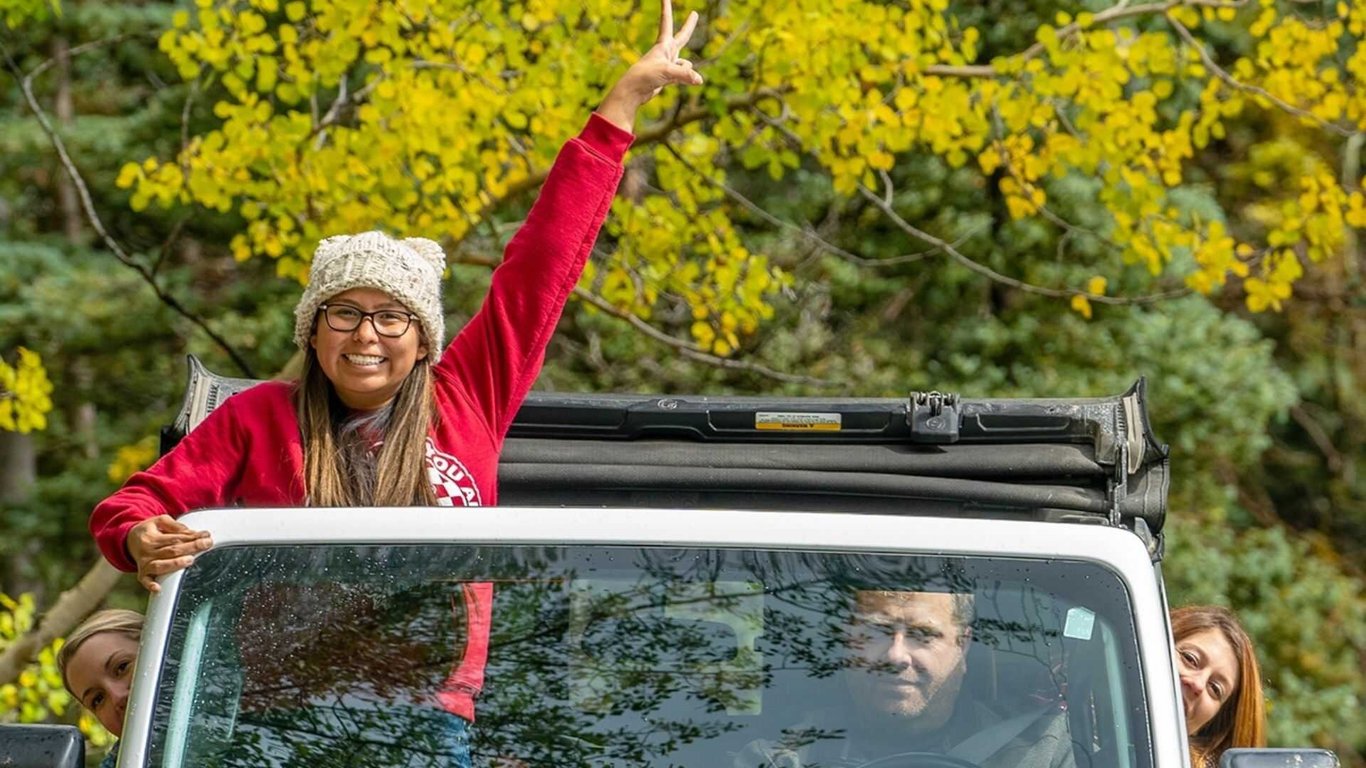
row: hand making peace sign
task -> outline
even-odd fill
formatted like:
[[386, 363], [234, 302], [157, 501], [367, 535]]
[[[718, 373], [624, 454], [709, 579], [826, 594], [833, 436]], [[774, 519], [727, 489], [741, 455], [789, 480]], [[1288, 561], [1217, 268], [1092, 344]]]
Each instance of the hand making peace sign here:
[[697, 24], [698, 16], [696, 12], [690, 12], [681, 29], [674, 34], [671, 1], [661, 0], [661, 14], [659, 32], [655, 44], [614, 84], [598, 111], [600, 115], [628, 131], [632, 130], [637, 109], [670, 84], [699, 85], [703, 82], [701, 75], [693, 69], [692, 61], [680, 57]]

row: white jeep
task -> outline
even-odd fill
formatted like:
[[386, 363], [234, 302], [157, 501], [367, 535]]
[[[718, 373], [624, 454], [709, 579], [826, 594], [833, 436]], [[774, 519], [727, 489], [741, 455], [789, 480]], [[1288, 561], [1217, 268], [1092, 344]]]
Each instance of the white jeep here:
[[[1035, 765], [1128, 768], [1190, 765], [1161, 574], [1168, 477], [1167, 449], [1150, 433], [1142, 383], [1117, 398], [1052, 400], [976, 400], [915, 392], [905, 399], [796, 399], [535, 394], [520, 411], [502, 459], [499, 507], [452, 509], [223, 509], [192, 513], [184, 522], [212, 532], [216, 545], [188, 570], [168, 576], [151, 602], [118, 762], [122, 766], [667, 766], [848, 765], [887, 768]], [[967, 611], [953, 720], [981, 725], [906, 743], [874, 713], [860, 680], [895, 673], [870, 662], [867, 650], [895, 632], [936, 643], [937, 631], [861, 614], [859, 595], [953, 594]], [[194, 363], [186, 406], [168, 442], [249, 382], [214, 377]], [[1259, 750], [1225, 756], [1237, 765], [1337, 765], [1327, 752]], [[455, 690], [475, 702], [475, 721], [454, 720], [441, 698]], [[907, 672], [890, 696], [931, 697]], [[491, 615], [472, 597], [479, 590], [493, 591]]]

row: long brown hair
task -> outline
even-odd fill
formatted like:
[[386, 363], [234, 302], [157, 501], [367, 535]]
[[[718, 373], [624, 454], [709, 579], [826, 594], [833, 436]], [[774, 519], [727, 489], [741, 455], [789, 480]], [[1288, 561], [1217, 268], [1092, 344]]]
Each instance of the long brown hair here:
[[295, 396], [295, 406], [303, 443], [307, 505], [318, 507], [355, 506], [434, 506], [437, 500], [428, 478], [425, 461], [426, 440], [435, 416], [433, 385], [430, 356], [418, 360], [387, 407], [374, 421], [382, 438], [372, 472], [357, 471], [349, 460], [352, 452], [345, 450], [341, 436], [347, 414], [317, 358], [316, 351], [310, 347], [305, 350], [302, 370]]
[[1266, 745], [1266, 726], [1265, 703], [1260, 670], [1250, 637], [1230, 610], [1217, 606], [1185, 606], [1171, 611], [1171, 626], [1174, 639], [1178, 643], [1193, 634], [1206, 630], [1218, 630], [1229, 643], [1239, 664], [1239, 683], [1235, 691], [1208, 723], [1189, 738], [1193, 766], [1216, 766], [1223, 752], [1234, 747], [1262, 747]]

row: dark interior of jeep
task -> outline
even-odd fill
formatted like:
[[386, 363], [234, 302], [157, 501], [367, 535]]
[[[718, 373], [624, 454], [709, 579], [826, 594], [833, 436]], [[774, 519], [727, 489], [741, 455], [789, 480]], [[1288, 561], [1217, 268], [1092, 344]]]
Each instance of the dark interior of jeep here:
[[975, 765], [1003, 750], [1067, 755], [1075, 766], [1143, 766], [1149, 752], [1128, 594], [1116, 575], [1093, 563], [1062, 563], [1048, 569], [1010, 558], [917, 556], [727, 548], [484, 546], [428, 544], [231, 547], [213, 551], [185, 575], [165, 661], [175, 668], [156, 700], [154, 763], [177, 765], [453, 765], [441, 736], [450, 716], [429, 702], [468, 649], [460, 591], [476, 583], [493, 585], [497, 598], [474, 722], [465, 736], [477, 766], [512, 757], [527, 765], [724, 766], [786, 751], [802, 755], [801, 764], [860, 764], [891, 748], [864, 734], [882, 715], [867, 686], [899, 679], [875, 648], [884, 626], [857, 608], [857, 595], [971, 594], [970, 636], [958, 651], [967, 662], [951, 728], [933, 747], [966, 762], [912, 765]]

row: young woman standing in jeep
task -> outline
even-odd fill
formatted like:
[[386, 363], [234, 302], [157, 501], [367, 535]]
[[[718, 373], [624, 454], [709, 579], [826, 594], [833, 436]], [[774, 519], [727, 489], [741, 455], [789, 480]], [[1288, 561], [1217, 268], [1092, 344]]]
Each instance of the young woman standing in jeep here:
[[508, 426], [539, 372], [546, 345], [586, 261], [618, 185], [637, 109], [669, 84], [701, 84], [702, 78], [680, 54], [697, 24], [694, 12], [674, 34], [670, 0], [663, 0], [658, 42], [618, 80], [580, 135], [564, 146], [521, 230], [510, 243], [481, 310], [443, 351], [444, 323], [440, 290], [445, 257], [437, 243], [421, 238], [395, 239], [378, 232], [326, 238], [313, 257], [309, 283], [296, 309], [295, 340], [307, 356], [300, 381], [262, 383], [224, 404], [167, 456], [96, 507], [89, 523], [103, 553], [118, 568], [137, 572], [141, 583], [156, 592], [155, 577], [186, 567], [211, 544], [207, 533], [187, 530], [173, 520], [190, 509], [229, 505], [481, 505], [494, 503], [497, 456]]
[[[422, 238], [395, 239], [377, 231], [326, 238], [314, 252], [308, 284], [295, 311], [295, 340], [306, 356], [300, 381], [264, 383], [231, 397], [153, 467], [137, 474], [93, 511], [90, 527], [105, 558], [155, 592], [157, 577], [186, 567], [213, 543], [208, 532], [191, 530], [175, 519], [196, 508], [231, 506], [477, 506], [495, 504], [497, 461], [509, 424], [539, 373], [548, 341], [588, 257], [618, 185], [637, 109], [668, 85], [699, 85], [703, 79], [681, 55], [698, 21], [693, 12], [675, 34], [669, 0], [663, 0], [657, 43], [618, 80], [578, 137], [565, 144], [522, 228], [509, 244], [481, 309], [445, 349], [441, 283], [446, 260], [439, 244]], [[443, 709], [470, 721], [481, 682], [493, 587], [485, 584], [465, 588], [467, 646], [456, 670], [437, 696]]]

